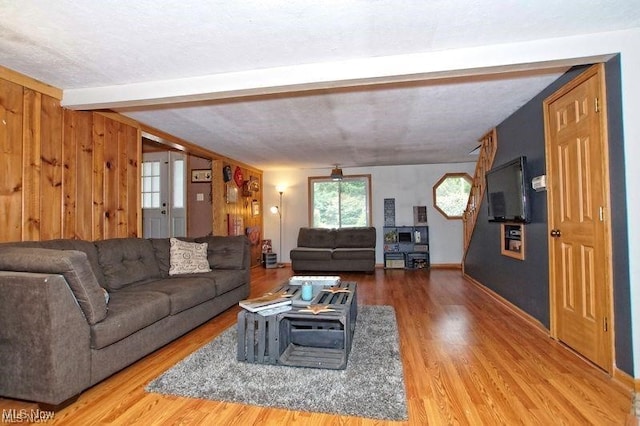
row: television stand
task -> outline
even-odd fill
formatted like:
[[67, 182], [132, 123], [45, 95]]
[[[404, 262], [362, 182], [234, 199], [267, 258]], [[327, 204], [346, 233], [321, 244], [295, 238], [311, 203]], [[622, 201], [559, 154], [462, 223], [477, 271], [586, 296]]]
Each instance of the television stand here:
[[524, 260], [525, 242], [525, 233], [524, 224], [518, 223], [501, 223], [501, 254], [510, 257], [520, 260]]

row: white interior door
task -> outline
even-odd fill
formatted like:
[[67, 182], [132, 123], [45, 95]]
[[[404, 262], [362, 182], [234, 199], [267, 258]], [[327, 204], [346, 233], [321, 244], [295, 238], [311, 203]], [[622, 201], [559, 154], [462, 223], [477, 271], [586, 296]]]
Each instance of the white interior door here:
[[174, 236], [186, 236], [186, 208], [185, 203], [186, 195], [186, 159], [184, 154], [166, 151], [162, 152], [151, 152], [143, 154], [142, 178], [142, 194], [143, 238], [164, 238]]

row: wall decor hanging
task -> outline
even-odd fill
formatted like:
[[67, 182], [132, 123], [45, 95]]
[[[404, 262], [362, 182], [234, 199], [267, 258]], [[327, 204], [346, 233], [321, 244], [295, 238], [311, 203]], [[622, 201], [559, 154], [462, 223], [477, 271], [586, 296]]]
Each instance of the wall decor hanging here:
[[235, 203], [237, 202], [238, 194], [238, 188], [231, 183], [227, 183], [226, 186], [226, 202], [229, 204]]
[[233, 177], [235, 182], [238, 187], [242, 187], [244, 183], [244, 180], [242, 171], [240, 167], [236, 166]]
[[246, 227], [246, 234], [248, 237], [251, 244], [251, 245], [255, 245], [259, 244], [260, 240], [260, 227], [258, 226], [254, 226], [250, 227]]
[[260, 188], [260, 186], [258, 178], [253, 176], [250, 176], [250, 178], [248, 182], [248, 190], [252, 192], [258, 192]]
[[223, 168], [223, 179], [225, 183], [230, 181], [232, 178], [232, 173], [231, 166], [227, 165], [226, 164]]
[[210, 169], [193, 169], [191, 173], [191, 182], [194, 183], [207, 182], [211, 182], [212, 178], [211, 171]]

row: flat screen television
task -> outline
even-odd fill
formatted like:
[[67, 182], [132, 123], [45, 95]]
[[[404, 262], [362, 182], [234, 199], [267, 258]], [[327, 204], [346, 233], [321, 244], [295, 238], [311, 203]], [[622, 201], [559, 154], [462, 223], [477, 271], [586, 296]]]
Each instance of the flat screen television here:
[[486, 191], [488, 203], [488, 214], [490, 222], [518, 222], [525, 223], [530, 222], [529, 202], [527, 181], [526, 164], [526, 157], [522, 156], [499, 166], [495, 167], [486, 173]]

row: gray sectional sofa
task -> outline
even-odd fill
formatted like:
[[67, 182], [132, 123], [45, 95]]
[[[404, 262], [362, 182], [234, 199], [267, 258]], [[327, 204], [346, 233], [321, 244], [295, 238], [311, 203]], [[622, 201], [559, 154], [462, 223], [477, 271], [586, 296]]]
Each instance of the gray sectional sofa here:
[[0, 243], [0, 396], [34, 401], [51, 406], [66, 403], [86, 389], [219, 314], [250, 294], [250, 247], [246, 236], [230, 237], [207, 236], [189, 241], [207, 243], [205, 255], [201, 246], [200, 257], [210, 271], [175, 275], [170, 272], [171, 260], [170, 239], [119, 238], [93, 242], [67, 239], [37, 242]]
[[299, 230], [297, 242], [297, 247], [290, 251], [290, 258], [293, 271], [298, 272], [365, 272], [372, 273], [375, 269], [376, 228], [372, 227], [360, 227], [332, 229], [316, 228], [308, 228], [304, 227]]

